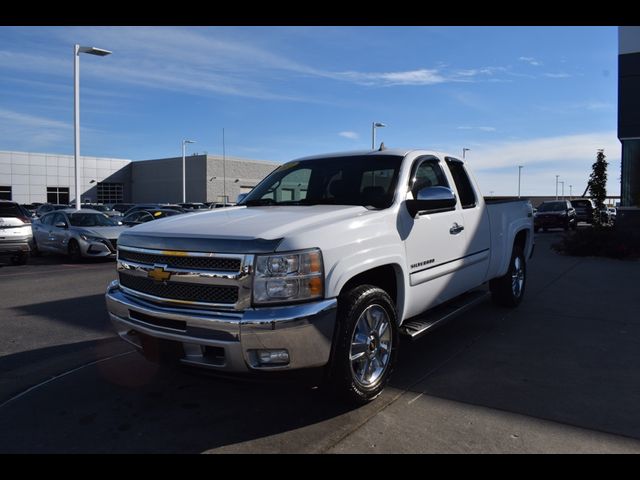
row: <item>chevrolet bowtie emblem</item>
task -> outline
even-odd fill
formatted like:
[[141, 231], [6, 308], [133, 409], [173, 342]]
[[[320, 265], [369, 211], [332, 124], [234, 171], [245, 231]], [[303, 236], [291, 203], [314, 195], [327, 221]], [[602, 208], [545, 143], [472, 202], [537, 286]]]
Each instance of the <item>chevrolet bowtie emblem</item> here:
[[164, 269], [164, 268], [159, 266], [154, 268], [154, 269], [147, 272], [147, 277], [157, 282], [165, 282], [169, 280], [172, 274]]

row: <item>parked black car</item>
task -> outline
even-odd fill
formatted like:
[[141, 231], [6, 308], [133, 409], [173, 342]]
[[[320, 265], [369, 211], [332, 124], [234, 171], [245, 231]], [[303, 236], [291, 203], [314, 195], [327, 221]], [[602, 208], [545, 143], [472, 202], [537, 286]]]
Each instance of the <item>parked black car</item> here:
[[180, 215], [182, 212], [170, 209], [148, 209], [146, 210], [135, 210], [124, 217], [122, 221], [123, 225], [129, 226], [133, 226], [169, 216]]
[[556, 201], [546, 201], [541, 204], [534, 215], [534, 229], [536, 233], [541, 227], [545, 232], [550, 228], [576, 229], [577, 225], [577, 217], [575, 209], [568, 200], [560, 200]]
[[571, 200], [571, 204], [575, 209], [577, 217], [577, 222], [585, 222], [590, 224], [593, 223], [593, 214], [595, 210], [595, 205], [594, 201], [590, 199], [577, 199]]

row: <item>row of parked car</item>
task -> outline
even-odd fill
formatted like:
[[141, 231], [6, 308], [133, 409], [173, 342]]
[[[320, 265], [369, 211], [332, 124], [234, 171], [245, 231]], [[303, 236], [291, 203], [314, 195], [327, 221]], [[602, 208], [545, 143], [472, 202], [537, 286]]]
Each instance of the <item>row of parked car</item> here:
[[133, 226], [166, 217], [234, 205], [217, 203], [151, 204], [119, 204], [107, 205], [83, 204], [80, 211], [69, 205], [57, 204], [23, 205], [10, 201], [0, 200], [0, 257], [8, 257], [11, 264], [26, 264], [30, 255], [39, 255], [44, 252], [65, 254], [75, 261], [86, 258], [115, 257], [118, 238], [121, 232]]
[[544, 232], [551, 228], [576, 229], [579, 222], [584, 222], [590, 224], [594, 223], [594, 217], [598, 215], [602, 224], [607, 225], [614, 225], [616, 216], [616, 209], [612, 207], [606, 207], [602, 210], [598, 212], [594, 200], [581, 198], [573, 200], [567, 200], [545, 201], [537, 208], [534, 217], [534, 229], [537, 233], [541, 228]]

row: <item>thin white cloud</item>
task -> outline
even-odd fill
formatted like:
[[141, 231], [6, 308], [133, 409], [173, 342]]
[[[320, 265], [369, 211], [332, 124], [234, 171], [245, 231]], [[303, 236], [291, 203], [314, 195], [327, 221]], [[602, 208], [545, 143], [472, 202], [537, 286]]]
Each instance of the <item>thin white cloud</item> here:
[[523, 195], [555, 195], [555, 175], [560, 175], [559, 180], [565, 182], [565, 195], [569, 196], [570, 186], [574, 196], [580, 196], [586, 187], [593, 163], [599, 148], [604, 148], [609, 163], [607, 189], [608, 195], [619, 195], [620, 189], [619, 175], [620, 167], [620, 145], [615, 131], [598, 132], [495, 143], [474, 144], [467, 158], [485, 195], [492, 190], [498, 195], [513, 195], [517, 193], [518, 165], [523, 165], [521, 190]]
[[474, 146], [474, 166], [476, 170], [481, 170], [526, 164], [551, 164], [556, 163], [560, 166], [573, 162], [593, 162], [597, 149], [604, 148], [606, 154], [612, 158], [619, 158], [620, 152], [620, 145], [615, 131], [608, 131], [571, 135], [539, 138], [519, 141], [481, 144]]
[[563, 78], [569, 78], [573, 75], [571, 75], [567, 73], [545, 73], [542, 75], [548, 78], [560, 79]]
[[522, 56], [517, 60], [527, 63], [532, 66], [541, 66], [542, 62], [538, 60], [533, 57], [528, 57]]
[[350, 81], [361, 85], [372, 86], [420, 85], [431, 85], [445, 82], [446, 80], [436, 69], [418, 69], [416, 70], [389, 72], [362, 72], [352, 71], [333, 73], [325, 73], [324, 75], [337, 79]]
[[460, 130], [476, 130], [486, 132], [494, 132], [498, 130], [494, 127], [488, 126], [458, 126], [457, 129]]
[[359, 139], [359, 135], [355, 132], [351, 131], [342, 131], [337, 134], [340, 136], [348, 139], [355, 140]]
[[73, 140], [72, 133], [72, 124], [53, 119], [14, 111], [0, 108], [0, 144], [7, 145], [16, 145], [17, 148], [30, 150], [52, 146], [57, 146], [63, 143], [71, 144]]

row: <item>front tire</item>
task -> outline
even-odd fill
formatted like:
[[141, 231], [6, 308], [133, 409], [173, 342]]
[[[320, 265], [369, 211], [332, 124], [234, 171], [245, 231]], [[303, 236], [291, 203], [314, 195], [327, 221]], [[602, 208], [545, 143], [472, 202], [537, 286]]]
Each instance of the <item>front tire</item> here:
[[373, 400], [383, 391], [396, 361], [399, 340], [397, 331], [395, 307], [392, 300], [384, 290], [371, 285], [364, 285], [355, 288], [340, 296], [338, 307], [338, 320], [335, 341], [335, 348], [330, 369], [330, 381], [337, 393], [351, 403], [364, 404]]
[[523, 251], [520, 247], [514, 246], [508, 269], [505, 275], [490, 281], [490, 287], [493, 302], [498, 305], [513, 308], [520, 304], [524, 295], [526, 284], [526, 263]]
[[80, 262], [82, 259], [82, 255], [80, 247], [77, 241], [73, 239], [69, 241], [68, 248], [68, 254], [72, 262]]

